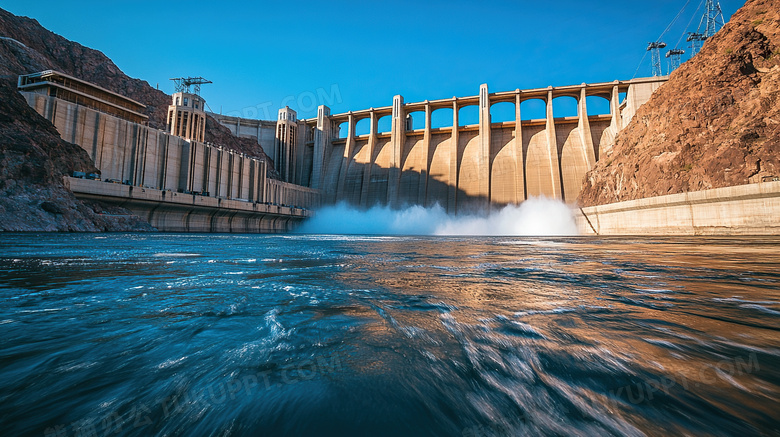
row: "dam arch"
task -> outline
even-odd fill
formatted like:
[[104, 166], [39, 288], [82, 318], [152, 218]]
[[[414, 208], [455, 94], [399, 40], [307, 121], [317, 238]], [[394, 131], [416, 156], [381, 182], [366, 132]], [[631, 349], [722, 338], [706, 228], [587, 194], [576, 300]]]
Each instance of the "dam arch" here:
[[541, 97], [529, 97], [523, 98], [521, 97], [520, 109], [521, 121], [539, 120], [545, 118], [546, 104], [545, 99]]
[[458, 105], [458, 127], [462, 127], [474, 125], [478, 124], [479, 120], [479, 106], [475, 103], [468, 103], [464, 104]]
[[454, 114], [451, 106], [447, 106], [443, 107], [438, 107], [432, 110], [431, 121], [431, 128], [434, 129], [449, 128], [453, 127]]
[[490, 112], [491, 123], [515, 122], [517, 113], [516, 108], [516, 103], [513, 101], [498, 101], [494, 103], [491, 101]]

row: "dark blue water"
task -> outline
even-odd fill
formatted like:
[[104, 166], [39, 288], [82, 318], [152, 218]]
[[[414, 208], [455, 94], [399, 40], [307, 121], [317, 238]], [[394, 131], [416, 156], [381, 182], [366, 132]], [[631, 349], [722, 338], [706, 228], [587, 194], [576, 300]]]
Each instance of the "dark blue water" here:
[[588, 239], [153, 235], [0, 235], [0, 435], [77, 436], [433, 435], [450, 436], [529, 435], [778, 435], [780, 431], [780, 248], [778, 239]]

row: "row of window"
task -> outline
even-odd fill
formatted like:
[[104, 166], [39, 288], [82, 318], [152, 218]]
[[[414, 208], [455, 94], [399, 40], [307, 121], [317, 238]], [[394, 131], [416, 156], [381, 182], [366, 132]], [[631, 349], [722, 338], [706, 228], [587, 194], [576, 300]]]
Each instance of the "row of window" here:
[[[193, 108], [196, 109], [200, 109], [199, 106], [200, 101], [198, 99], [194, 99], [193, 102]], [[181, 97], [177, 95], [175, 102], [175, 106], [182, 106], [181, 103]], [[185, 97], [184, 96], [183, 102], [183, 106], [188, 107], [189, 105], [189, 98]]]

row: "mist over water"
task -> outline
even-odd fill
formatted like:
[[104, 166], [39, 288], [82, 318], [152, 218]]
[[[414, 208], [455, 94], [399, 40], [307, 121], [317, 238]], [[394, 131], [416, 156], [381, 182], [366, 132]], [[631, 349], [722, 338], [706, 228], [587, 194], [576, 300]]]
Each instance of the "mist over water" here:
[[431, 207], [411, 206], [398, 210], [385, 206], [376, 206], [367, 210], [360, 210], [345, 203], [323, 208], [317, 211], [315, 217], [308, 220], [298, 229], [299, 233], [311, 234], [392, 235], [487, 236], [564, 236], [577, 235], [577, 230], [571, 209], [562, 202], [546, 198], [531, 198], [518, 206], [509, 205], [501, 209], [479, 214], [448, 214], [443, 207], [437, 204]]

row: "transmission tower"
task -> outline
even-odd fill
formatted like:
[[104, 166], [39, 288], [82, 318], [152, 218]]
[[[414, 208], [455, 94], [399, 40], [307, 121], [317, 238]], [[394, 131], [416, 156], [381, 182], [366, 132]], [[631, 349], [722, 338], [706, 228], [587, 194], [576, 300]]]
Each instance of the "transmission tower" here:
[[712, 0], [706, 0], [704, 15], [703, 15], [697, 32], [702, 32], [702, 27], [704, 27], [703, 32], [704, 37], [707, 38], [712, 37], [725, 23], [719, 2], [716, 2]]
[[689, 32], [688, 34], [687, 41], [690, 42], [691, 56], [695, 56], [701, 48], [704, 42], [707, 38], [703, 34], [696, 32]]
[[680, 67], [681, 61], [681, 56], [686, 52], [681, 49], [672, 49], [667, 52], [665, 56], [669, 59], [669, 65], [668, 74], [671, 74], [675, 70]]
[[652, 76], [663, 76], [661, 64], [660, 49], [664, 48], [666, 47], [666, 43], [659, 41], [648, 43], [647, 51], [651, 51], [651, 58]]
[[203, 84], [209, 84], [214, 82], [209, 81], [202, 77], [187, 77], [185, 78], [171, 78], [170, 80], [174, 81], [175, 87], [175, 92], [183, 92], [190, 93], [190, 87], [193, 87], [193, 93], [196, 95], [200, 95], [200, 86]]

